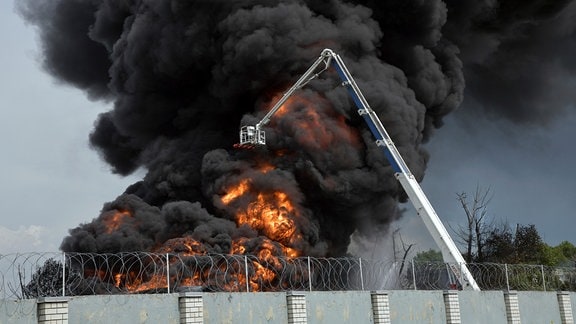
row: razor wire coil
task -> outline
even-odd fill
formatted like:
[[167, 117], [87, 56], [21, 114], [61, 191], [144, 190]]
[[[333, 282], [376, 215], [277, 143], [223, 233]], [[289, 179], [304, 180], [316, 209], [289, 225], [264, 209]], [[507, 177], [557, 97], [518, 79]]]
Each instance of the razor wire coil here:
[[[90, 253], [21, 253], [0, 255], [0, 298], [5, 300], [60, 296], [152, 293], [165, 293], [195, 291], [217, 292], [221, 291], [234, 292], [323, 291], [403, 289], [432, 290], [461, 289], [450, 270], [449, 264], [437, 262], [374, 260], [347, 257], [335, 258], [302, 257], [296, 258], [280, 258], [276, 257], [260, 258], [250, 255], [226, 255], [222, 254], [192, 255], [172, 253], [123, 252], [98, 254]], [[466, 265], [482, 290], [497, 290], [576, 291], [576, 269], [572, 267], [550, 267], [538, 265], [482, 263], [471, 263]]]

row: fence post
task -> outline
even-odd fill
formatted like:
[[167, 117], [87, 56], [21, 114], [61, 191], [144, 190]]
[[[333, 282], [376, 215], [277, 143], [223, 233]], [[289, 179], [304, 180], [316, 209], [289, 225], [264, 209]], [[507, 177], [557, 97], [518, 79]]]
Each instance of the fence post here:
[[545, 275], [544, 269], [544, 265], [541, 265], [541, 272], [543, 283], [543, 290], [546, 291]]
[[448, 280], [449, 280], [448, 286], [451, 290], [454, 284], [454, 280], [459, 280], [458, 275], [454, 270], [449, 263], [444, 263], [447, 273]]
[[361, 283], [361, 289], [363, 292], [364, 288], [363, 275], [362, 263], [362, 259], [360, 258], [359, 258], [360, 277]]
[[458, 292], [454, 290], [448, 290], [443, 292], [443, 297], [446, 310], [446, 316], [447, 324], [461, 324], [461, 318], [459, 301]]
[[309, 255], [307, 258], [308, 273], [309, 281], [309, 291], [312, 291], [312, 281], [311, 264], [311, 260]]
[[558, 291], [557, 296], [561, 318], [561, 323], [564, 324], [574, 324], [574, 321], [571, 301], [570, 292], [564, 291]]
[[383, 291], [371, 291], [371, 302], [372, 310], [373, 314], [374, 324], [389, 324], [391, 320], [390, 316], [390, 312], [389, 297], [387, 292]]
[[249, 292], [249, 283], [248, 270], [248, 266], [247, 257], [246, 254], [244, 259], [245, 265], [245, 270], [246, 286], [246, 292]]
[[37, 300], [36, 307], [37, 319], [36, 323], [40, 323], [44, 324], [51, 323], [68, 323], [69, 317], [69, 307], [68, 303], [70, 299], [69, 297], [39, 297]]
[[170, 293], [170, 276], [169, 259], [169, 255], [170, 254], [166, 253], [166, 270], [167, 288], [167, 293]]
[[509, 280], [508, 269], [508, 265], [506, 264], [504, 264], [505, 270], [505, 275], [507, 291], [510, 291]]
[[412, 272], [413, 282], [414, 290], [417, 290], [416, 283], [415, 272], [414, 259], [411, 260], [412, 268]]
[[66, 284], [66, 274], [65, 270], [66, 270], [65, 260], [66, 262], [65, 253], [64, 251], [62, 254], [62, 290], [62, 294], [63, 298], [65, 295], [65, 291], [66, 287], [65, 282]]
[[305, 293], [301, 292], [293, 291], [287, 291], [286, 294], [287, 318], [287, 323], [292, 324], [306, 324], [308, 321], [307, 316], [306, 297]]
[[[466, 279], [465, 280], [463, 273], [464, 275], [464, 267], [467, 266], [463, 263], [460, 263], [460, 270], [459, 274], [460, 278], [457, 278], [457, 282], [456, 284], [457, 286], [460, 282], [460, 280], [461, 278], [463, 283]], [[464, 284], [462, 284], [462, 289], [464, 288]]]
[[518, 299], [518, 295], [516, 291], [509, 291], [504, 293], [505, 309], [506, 309], [507, 323], [514, 324], [519, 324], [521, 323], [519, 303]]
[[180, 319], [179, 323], [183, 323], [198, 324], [204, 323], [203, 300], [203, 294], [200, 292], [187, 292], [179, 294], [179, 302], [178, 306], [180, 315]]

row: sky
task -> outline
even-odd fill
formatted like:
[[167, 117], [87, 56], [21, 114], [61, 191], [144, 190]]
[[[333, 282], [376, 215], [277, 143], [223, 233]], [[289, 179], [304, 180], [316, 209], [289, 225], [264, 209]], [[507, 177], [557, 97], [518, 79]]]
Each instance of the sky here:
[[14, 12], [12, 1], [1, 1], [0, 6], [0, 42], [4, 45], [0, 55], [3, 70], [0, 76], [0, 106], [2, 110], [0, 121], [0, 137], [2, 152], [0, 163], [0, 204], [3, 210], [0, 226], [0, 253], [43, 251], [58, 251], [60, 243], [68, 230], [97, 216], [104, 202], [112, 200], [139, 176], [123, 178], [109, 172], [109, 168], [88, 145], [88, 137], [97, 114], [110, 108], [105, 105], [88, 101], [81, 91], [57, 83], [54, 79], [42, 71], [38, 62], [38, 43], [33, 28], [26, 26], [21, 18]]
[[[0, 119], [0, 140], [3, 153], [0, 162], [0, 205], [3, 210], [0, 226], [0, 253], [39, 251], [57, 251], [67, 231], [98, 216], [104, 202], [112, 201], [128, 186], [144, 176], [138, 172], [128, 177], [121, 177], [110, 172], [109, 168], [88, 145], [88, 137], [98, 114], [111, 109], [104, 102], [90, 102], [81, 91], [59, 83], [41, 69], [38, 57], [39, 53], [37, 35], [14, 11], [12, 1], [1, 1], [0, 6], [0, 42], [4, 45], [0, 55], [3, 70], [0, 74], [0, 106], [3, 113]], [[466, 99], [459, 110], [448, 117], [426, 146], [431, 156], [422, 187], [447, 228], [456, 227], [465, 217], [456, 195], [463, 192], [473, 195], [477, 187], [490, 189], [493, 196], [487, 207], [489, 217], [512, 224], [535, 225], [545, 242], [553, 246], [565, 240], [576, 243], [573, 233], [576, 223], [573, 212], [576, 208], [576, 190], [572, 171], [576, 161], [573, 140], [576, 136], [574, 107], [568, 107], [564, 115], [549, 122], [546, 126], [518, 127], [508, 122], [472, 114], [475, 104]], [[408, 204], [405, 216], [394, 227], [400, 228], [405, 241], [416, 244], [416, 249], [425, 250], [434, 246], [421, 221]]]
[[[444, 127], [438, 130], [436, 135], [427, 146], [431, 156], [425, 179], [422, 186], [432, 204], [448, 229], [455, 229], [460, 225], [464, 225], [465, 214], [457, 198], [457, 194], [464, 193], [471, 198], [479, 187], [481, 191], [489, 190], [491, 198], [488, 203], [486, 210], [488, 217], [498, 223], [508, 223], [513, 229], [517, 224], [524, 225], [534, 224], [544, 241], [550, 245], [556, 245], [563, 241], [576, 242], [573, 229], [576, 225], [574, 210], [576, 206], [576, 186], [573, 172], [576, 161], [573, 140], [576, 136], [576, 114], [571, 113], [545, 127], [537, 127], [527, 130], [504, 122], [485, 119], [471, 119], [463, 112], [468, 106], [463, 106], [454, 115], [448, 118]], [[416, 217], [405, 217], [401, 223], [412, 224], [417, 228]]]

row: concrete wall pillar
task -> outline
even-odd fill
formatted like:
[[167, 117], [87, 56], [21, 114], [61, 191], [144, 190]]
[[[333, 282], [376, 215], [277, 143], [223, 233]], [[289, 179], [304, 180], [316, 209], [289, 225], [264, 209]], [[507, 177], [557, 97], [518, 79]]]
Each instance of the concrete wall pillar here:
[[69, 298], [65, 297], [46, 297], [44, 298], [39, 298], [37, 302], [37, 309], [38, 323], [45, 324], [68, 324], [68, 302]]
[[307, 323], [306, 297], [304, 292], [287, 292], [287, 301], [288, 323], [291, 324], [303, 324]]
[[185, 292], [187, 293], [181, 293], [179, 297], [179, 301], [180, 323], [193, 323], [195, 324], [204, 322], [203, 309], [203, 302], [202, 293]]
[[453, 290], [449, 290], [443, 292], [444, 301], [446, 310], [446, 314], [447, 324], [461, 324], [460, 308], [459, 301], [458, 292]]
[[518, 295], [516, 291], [508, 291], [504, 292], [504, 296], [506, 311], [507, 319], [507, 323], [512, 324], [521, 324], [520, 316], [520, 312], [518, 299]]
[[573, 314], [571, 302], [570, 293], [569, 292], [559, 291], [557, 294], [560, 312], [562, 324], [574, 324]]
[[371, 291], [371, 301], [374, 320], [374, 324], [391, 324], [390, 312], [389, 297], [387, 292], [383, 291]]

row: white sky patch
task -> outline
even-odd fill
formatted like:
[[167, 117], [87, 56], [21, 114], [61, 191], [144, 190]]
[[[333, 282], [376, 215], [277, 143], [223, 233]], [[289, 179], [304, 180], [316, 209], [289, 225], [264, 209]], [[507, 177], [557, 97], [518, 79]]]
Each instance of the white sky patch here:
[[[45, 248], [45, 242], [49, 232], [47, 229], [41, 226], [33, 225], [28, 226], [21, 226], [15, 230], [1, 226], [0, 227], [0, 237], [2, 238], [0, 242], [0, 254], [5, 254], [18, 252], [37, 251], [43, 251]], [[55, 250], [51, 246], [50, 250]]]
[[97, 216], [104, 203], [113, 200], [128, 186], [141, 178], [142, 174], [123, 178], [111, 173], [108, 166], [100, 160], [97, 153], [89, 147], [88, 137], [98, 114], [110, 108], [106, 103], [89, 101], [81, 91], [58, 83], [42, 70], [39, 59], [39, 47], [34, 29], [13, 12], [13, 1], [0, 1], [0, 29], [8, 32], [0, 33], [0, 41], [4, 46], [0, 54], [0, 61], [7, 62], [0, 78], [0, 105], [2, 112], [0, 119], [0, 147], [2, 151], [0, 162], [0, 203], [4, 211], [0, 229], [0, 253], [59, 251], [60, 244], [70, 229]]

